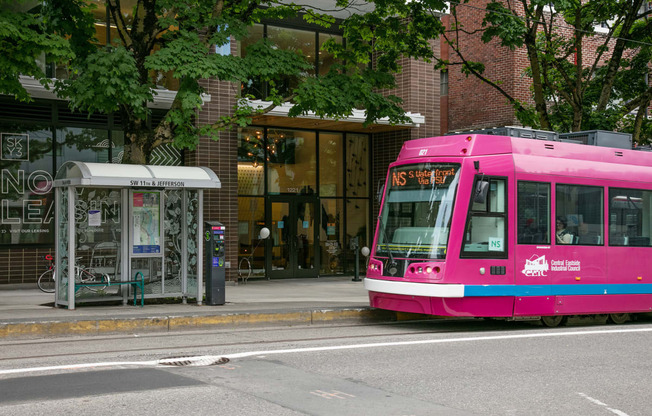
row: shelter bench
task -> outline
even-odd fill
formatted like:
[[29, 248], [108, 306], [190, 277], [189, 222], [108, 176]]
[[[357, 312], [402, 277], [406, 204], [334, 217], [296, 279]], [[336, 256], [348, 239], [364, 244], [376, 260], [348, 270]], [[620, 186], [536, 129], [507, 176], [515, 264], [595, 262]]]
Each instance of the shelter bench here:
[[135, 307], [137, 304], [137, 289], [140, 289], [140, 306], [143, 307], [144, 305], [144, 277], [141, 272], [137, 272], [133, 280], [127, 281], [115, 281], [105, 282], [89, 283], [75, 282], [75, 292], [76, 292], [83, 287], [104, 286], [112, 286], [131, 285], [134, 289], [134, 297], [133, 301]]

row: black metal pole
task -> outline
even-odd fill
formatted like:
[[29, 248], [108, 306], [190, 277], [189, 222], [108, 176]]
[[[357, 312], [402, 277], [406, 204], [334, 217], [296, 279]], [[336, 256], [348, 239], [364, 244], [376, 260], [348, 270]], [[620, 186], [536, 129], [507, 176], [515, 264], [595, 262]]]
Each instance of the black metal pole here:
[[362, 280], [359, 278], [359, 250], [357, 247], [355, 250], [355, 264], [354, 271], [355, 269], [354, 275], [354, 277], [351, 281], [358, 282]]

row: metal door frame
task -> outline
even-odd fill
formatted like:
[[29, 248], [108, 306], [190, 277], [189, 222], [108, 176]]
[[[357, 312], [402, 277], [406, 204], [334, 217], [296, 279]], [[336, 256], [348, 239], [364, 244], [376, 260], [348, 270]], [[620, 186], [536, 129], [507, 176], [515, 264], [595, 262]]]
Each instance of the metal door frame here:
[[[320, 222], [319, 200], [316, 196], [294, 195], [277, 195], [266, 198], [266, 224], [272, 224], [272, 203], [287, 203], [289, 208], [289, 220], [287, 225], [291, 234], [295, 237], [289, 240], [289, 267], [284, 270], [272, 270], [272, 258], [273, 240], [270, 239], [269, 244], [266, 245], [265, 258], [265, 265], [267, 272], [267, 277], [271, 279], [286, 278], [303, 278], [318, 277], [320, 268], [319, 243], [319, 229], [318, 225]], [[312, 203], [314, 208], [313, 242], [312, 250], [314, 259], [313, 260], [313, 269], [300, 269], [298, 265], [296, 236], [299, 234], [296, 229], [297, 219], [297, 208], [300, 203]]]

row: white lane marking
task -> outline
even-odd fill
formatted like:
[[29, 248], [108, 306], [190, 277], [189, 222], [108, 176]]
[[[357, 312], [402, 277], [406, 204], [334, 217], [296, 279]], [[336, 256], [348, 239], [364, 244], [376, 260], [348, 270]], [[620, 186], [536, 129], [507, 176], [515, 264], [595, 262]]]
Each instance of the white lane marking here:
[[[296, 353], [329, 351], [353, 349], [382, 348], [388, 347], [466, 342], [521, 339], [555, 337], [611, 334], [652, 332], [652, 328], [633, 328], [631, 329], [613, 329], [561, 332], [541, 332], [525, 334], [467, 337], [410, 341], [403, 341], [376, 343], [313, 347], [286, 349], [253, 351], [223, 355], [186, 357], [184, 359], [195, 361], [215, 361], [221, 358], [235, 359], [248, 357]], [[59, 370], [73, 370], [98, 367], [125, 366], [152, 366], [165, 365], [169, 358], [159, 360], [128, 362], [109, 362], [65, 365], [57, 366], [25, 368], [0, 370], [0, 375]]]
[[415, 341], [388, 342], [382, 343], [358, 344], [316, 347], [263, 351], [256, 351], [225, 355], [222, 357], [232, 359], [263, 355], [326, 351], [350, 349], [373, 348], [401, 346], [432, 344], [439, 344], [457, 342], [466, 342], [517, 339], [552, 337], [582, 335], [610, 334], [621, 333], [652, 332], [652, 328], [638, 328], [632, 329], [597, 330], [585, 331], [562, 332], [556, 333], [552, 332], [525, 334], [488, 336], [482, 337], [472, 337], [441, 339], [435, 339]]
[[624, 412], [617, 409], [610, 408], [608, 405], [596, 399], [585, 394], [580, 392], [579, 395], [585, 398], [591, 402], [595, 404], [606, 408], [606, 409], [619, 416], [628, 416], [628, 414]]

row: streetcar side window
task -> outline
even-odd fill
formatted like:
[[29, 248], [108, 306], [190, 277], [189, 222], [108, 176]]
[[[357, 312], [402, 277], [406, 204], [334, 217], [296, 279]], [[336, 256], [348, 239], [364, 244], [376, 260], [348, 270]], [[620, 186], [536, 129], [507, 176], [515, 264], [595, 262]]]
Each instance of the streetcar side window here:
[[651, 245], [652, 228], [651, 218], [652, 210], [652, 191], [633, 189], [609, 188], [609, 246], [636, 246], [643, 247]]
[[557, 184], [556, 189], [556, 205], [555, 232], [557, 244], [594, 245], [604, 245], [603, 231], [604, 227], [604, 187]]
[[545, 183], [519, 181], [517, 195], [518, 209], [518, 244], [550, 244], [550, 183]]
[[506, 230], [507, 222], [506, 200], [507, 196], [506, 179], [498, 178], [489, 178], [479, 175], [475, 177], [474, 190], [479, 181], [489, 181], [487, 196], [482, 202], [475, 201], [472, 195], [470, 208], [465, 229], [462, 257], [485, 258], [506, 258], [507, 254]]

